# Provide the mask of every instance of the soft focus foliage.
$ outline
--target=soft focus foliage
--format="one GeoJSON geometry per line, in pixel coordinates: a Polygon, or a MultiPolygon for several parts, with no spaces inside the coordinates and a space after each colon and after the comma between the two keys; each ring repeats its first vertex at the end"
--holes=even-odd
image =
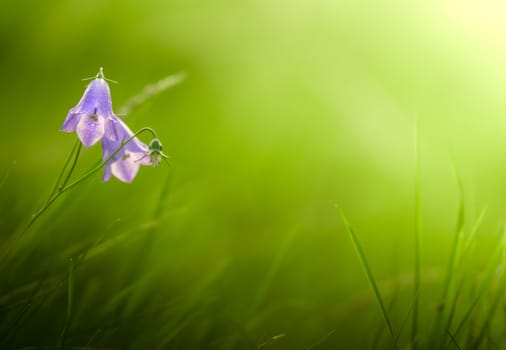
{"type": "MultiPolygon", "coordinates": [[[[463,179],[465,210],[464,233],[468,235],[484,207],[489,208],[460,270],[468,282],[479,281],[505,220],[506,192],[506,58],[504,7],[499,1],[367,1],[299,0],[189,1],[3,1],[0,13],[0,59],[2,126],[0,165],[0,258],[9,249],[9,258],[0,260],[0,349],[58,344],[67,312],[68,258],[76,260],[72,321],[66,339],[67,346],[124,349],[248,349],[367,348],[379,328],[379,345],[391,346],[366,278],[335,206],[343,208],[356,230],[387,303],[395,300],[391,317],[397,331],[410,307],[413,283],[414,182],[415,178],[414,123],[417,118],[421,142],[421,199],[423,235],[420,331],[427,336],[439,302],[454,235],[460,196],[454,171],[463,179]],[[26,234],[15,238],[31,215],[42,206],[76,136],[58,131],[69,109],[75,105],[86,84],[79,79],[94,75],[99,67],[120,84],[110,84],[114,111],[148,84],[180,71],[186,72],[186,80],[148,100],[125,118],[132,131],[148,125],[157,131],[172,166],[143,167],[131,185],[113,179],[104,184],[98,175],[65,194],[26,234]]],[[[99,145],[84,150],[75,172],[78,176],[102,157],[99,145]]],[[[490,319],[490,334],[497,341],[506,341],[499,318],[488,318],[488,303],[474,323],[490,319]]],[[[455,323],[462,317],[477,291],[464,288],[455,323]]],[[[410,326],[405,327],[400,343],[408,343],[410,326]]]]}

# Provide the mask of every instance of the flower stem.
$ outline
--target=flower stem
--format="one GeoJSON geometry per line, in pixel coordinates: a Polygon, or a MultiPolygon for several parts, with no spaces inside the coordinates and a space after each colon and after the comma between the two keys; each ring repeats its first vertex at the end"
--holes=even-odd
{"type": "Polygon", "coordinates": [[[127,144],[135,138],[140,134],[147,131],[150,132],[156,139],[156,134],[152,128],[145,127],[138,130],[138,131],[125,141],[123,141],[117,149],[105,160],[90,170],[81,177],[68,185],[59,189],[56,196],[70,189],[86,179],[102,168],[104,166],[127,144]]]}
{"type": "Polygon", "coordinates": [[[79,142],[77,149],[76,155],[69,171],[66,177],[60,186],[58,186],[58,189],[62,188],[68,183],[77,163],[78,158],[80,154],[80,152],[82,148],[82,144],[79,142]]]}
{"type": "MultiPolygon", "coordinates": [[[[48,198],[47,202],[50,202],[49,201],[58,189],[60,186],[61,181],[70,161],[76,150],[76,149],[81,147],[79,140],[76,140],[60,172],[53,188],[48,198]]],[[[75,159],[74,157],[74,164],[75,164],[77,160],[77,156],[75,159]]],[[[68,177],[69,177],[72,171],[71,170],[67,176],[68,177]]]]}
{"type": "MultiPolygon", "coordinates": [[[[57,188],[52,194],[44,206],[35,214],[34,214],[22,233],[25,233],[35,222],[56,200],[60,195],[84,181],[106,165],[117,153],[131,141],[143,132],[150,132],[155,139],[157,136],[153,129],[145,127],[140,129],[128,139],[121,142],[120,146],[105,160],[91,169],[81,177],[67,185],[78,159],[81,147],[81,144],[78,145],[76,155],[69,171],[62,184],[56,186],[57,188]]],[[[70,157],[69,157],[59,177],[59,181],[63,176],[64,171],[68,164],[70,157]]]]}

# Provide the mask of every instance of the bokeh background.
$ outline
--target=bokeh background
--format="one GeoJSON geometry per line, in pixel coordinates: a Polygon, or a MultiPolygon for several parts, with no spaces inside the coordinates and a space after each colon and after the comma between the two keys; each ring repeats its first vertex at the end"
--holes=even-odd
{"type": "MultiPolygon", "coordinates": [[[[506,201],[506,6],[499,1],[289,1],[285,0],[201,1],[48,1],[0,2],[0,84],[1,124],[0,240],[5,248],[14,238],[15,254],[1,266],[2,348],[55,346],[66,321],[68,258],[77,260],[72,318],[66,346],[115,349],[252,349],[367,348],[376,330],[381,334],[381,316],[336,207],[343,208],[358,233],[376,277],[389,301],[389,290],[396,290],[400,307],[393,317],[396,327],[403,323],[412,290],[415,178],[415,123],[420,137],[420,193],[423,230],[421,328],[423,333],[436,309],[439,284],[450,255],[460,197],[465,200],[466,230],[473,226],[483,208],[488,208],[475,240],[478,247],[470,262],[479,271],[504,224],[506,201]],[[110,84],[115,110],[148,85],[168,75],[185,71],[187,80],[150,99],[125,118],[133,130],[148,125],[156,130],[171,160],[171,167],[142,168],[134,183],[102,182],[99,175],[61,197],[31,230],[17,240],[16,233],[43,204],[76,137],[59,131],[67,111],[77,103],[86,84],[80,79],[95,75],[99,68],[120,84],[110,84]],[[463,181],[463,193],[459,192],[455,172],[463,181]]],[[[99,145],[84,151],[75,172],[76,177],[101,157],[99,145]]],[[[388,340],[384,333],[376,343],[388,340]]]]}

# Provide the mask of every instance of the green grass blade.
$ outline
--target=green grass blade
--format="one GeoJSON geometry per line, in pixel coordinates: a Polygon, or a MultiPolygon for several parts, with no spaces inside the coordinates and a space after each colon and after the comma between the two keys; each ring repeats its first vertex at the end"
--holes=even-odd
{"type": "Polygon", "coordinates": [[[393,330],[392,324],[389,317],[381,294],[367,260],[366,255],[352,227],[344,214],[341,209],[340,212],[347,231],[350,237],[357,254],[363,267],[367,277],[370,285],[373,290],[376,300],[379,306],[391,337],[394,344],[394,349],[398,349],[397,340],[393,330]]]}
{"type": "Polygon", "coordinates": [[[452,303],[452,307],[448,310],[449,298],[451,293],[458,262],[460,259],[460,249],[465,221],[465,206],[463,186],[462,181],[454,166],[454,171],[456,178],[459,191],[459,196],[460,198],[456,224],[449,262],[443,286],[442,301],[442,307],[437,317],[435,324],[433,335],[433,340],[438,342],[438,348],[446,341],[446,337],[440,338],[443,334],[440,330],[444,329],[449,329],[450,325],[448,323],[452,321],[450,315],[455,312],[454,308],[457,303],[452,303]],[[443,321],[443,317],[447,318],[447,324],[446,327],[440,327],[443,321]]]}
{"type": "Polygon", "coordinates": [[[415,180],[414,203],[414,281],[414,290],[413,303],[412,322],[411,343],[413,349],[417,349],[418,328],[419,310],[419,300],[421,273],[421,251],[422,247],[421,236],[422,232],[421,221],[420,195],[421,191],[421,167],[420,144],[419,132],[417,119],[415,119],[415,180]]]}
{"type": "Polygon", "coordinates": [[[9,177],[12,170],[16,164],[15,160],[14,162],[12,162],[10,166],[6,169],[0,179],[0,188],[1,190],[7,181],[8,177],[9,177]]]}
{"type": "Polygon", "coordinates": [[[455,337],[454,336],[450,331],[446,330],[447,335],[449,336],[454,346],[459,350],[463,349],[459,346],[459,345],[455,337]]]}
{"type": "Polygon", "coordinates": [[[465,240],[464,246],[462,250],[462,256],[466,255],[475,239],[477,232],[480,227],[482,223],[488,208],[486,206],[480,213],[478,217],[469,234],[465,240]]]}
{"type": "Polygon", "coordinates": [[[287,233],[285,235],[281,243],[281,245],[278,251],[269,267],[268,271],[259,286],[255,297],[250,309],[250,315],[254,315],[265,300],[267,294],[276,276],[280,269],[281,265],[285,258],[291,246],[295,237],[298,232],[298,228],[294,227],[287,233]]]}
{"type": "Polygon", "coordinates": [[[460,259],[460,248],[465,220],[465,206],[463,192],[463,186],[460,178],[457,173],[456,175],[459,189],[460,197],[459,205],[456,228],[455,229],[454,238],[451,250],[451,253],[443,289],[443,302],[446,306],[447,302],[447,299],[449,295],[454,278],[457,265],[460,259]]]}
{"type": "Polygon", "coordinates": [[[477,295],[469,306],[463,317],[456,328],[455,332],[453,333],[456,338],[459,335],[463,328],[466,324],[475,309],[481,300],[494,275],[496,268],[496,262],[502,253],[503,246],[499,245],[492,255],[489,261],[483,277],[480,284],[477,286],[478,290],[477,295]]]}
{"type": "Polygon", "coordinates": [[[415,295],[409,308],[407,313],[400,326],[399,331],[397,335],[395,340],[394,345],[398,344],[399,340],[402,335],[403,331],[405,327],[409,322],[409,318],[411,315],[414,309],[415,305],[418,301],[419,300],[418,295],[415,295]]]}
{"type": "MultiPolygon", "coordinates": [[[[78,148],[80,149],[80,140],[76,139],[72,148],[66,159],[62,168],[58,176],[54,186],[47,200],[48,201],[51,199],[61,185],[61,181],[70,162],[75,153],[78,148]]],[[[77,160],[77,157],[74,158],[74,164],[77,160]]]]}
{"type": "Polygon", "coordinates": [[[501,299],[503,293],[502,288],[497,288],[500,289],[496,293],[492,302],[489,308],[487,315],[484,319],[484,322],[478,334],[474,343],[471,347],[473,349],[479,349],[482,343],[486,338],[487,332],[490,328],[491,323],[499,307],[501,299]]]}
{"type": "Polygon", "coordinates": [[[73,305],[74,285],[74,263],[72,257],[69,260],[69,274],[68,278],[67,301],[67,309],[65,323],[59,340],[59,344],[57,348],[62,349],[64,348],[66,339],[70,325],[71,321],[73,305]]]}

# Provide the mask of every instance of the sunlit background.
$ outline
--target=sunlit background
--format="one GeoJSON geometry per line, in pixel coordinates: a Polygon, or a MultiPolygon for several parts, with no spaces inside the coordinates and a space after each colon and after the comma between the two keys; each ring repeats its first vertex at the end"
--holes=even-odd
{"type": "MultiPolygon", "coordinates": [[[[422,228],[422,288],[420,292],[420,332],[427,335],[437,307],[455,233],[460,198],[465,200],[464,233],[469,233],[482,211],[487,210],[475,237],[476,250],[466,263],[473,267],[469,279],[478,277],[504,224],[506,203],[506,7],[501,1],[290,1],[286,0],[202,1],[4,1],[0,7],[0,99],[1,107],[0,241],[5,249],[15,239],[14,253],[1,267],[0,298],[0,349],[57,345],[66,322],[68,258],[76,260],[72,315],[65,341],[67,348],[128,349],[367,349],[373,344],[391,346],[367,279],[337,210],[341,207],[356,230],[386,301],[394,303],[392,316],[396,332],[404,323],[413,293],[416,158],[415,135],[418,129],[420,152],[420,193],[422,228]],[[68,110],[78,102],[87,83],[80,79],[94,76],[100,68],[119,84],[110,84],[115,111],[150,82],[184,71],[186,80],[148,100],[124,119],[134,130],[148,125],[157,131],[171,162],[155,169],[143,167],[132,185],[115,180],[103,184],[99,174],[66,194],[21,238],[14,237],[43,204],[77,136],[59,131],[68,110]],[[463,191],[459,192],[457,177],[461,179],[463,191]]],[[[102,156],[98,145],[84,151],[73,176],[78,177],[102,156]]],[[[407,344],[411,326],[408,321],[400,339],[407,344]]],[[[495,340],[506,344],[505,334],[500,331],[495,340]]]]}

